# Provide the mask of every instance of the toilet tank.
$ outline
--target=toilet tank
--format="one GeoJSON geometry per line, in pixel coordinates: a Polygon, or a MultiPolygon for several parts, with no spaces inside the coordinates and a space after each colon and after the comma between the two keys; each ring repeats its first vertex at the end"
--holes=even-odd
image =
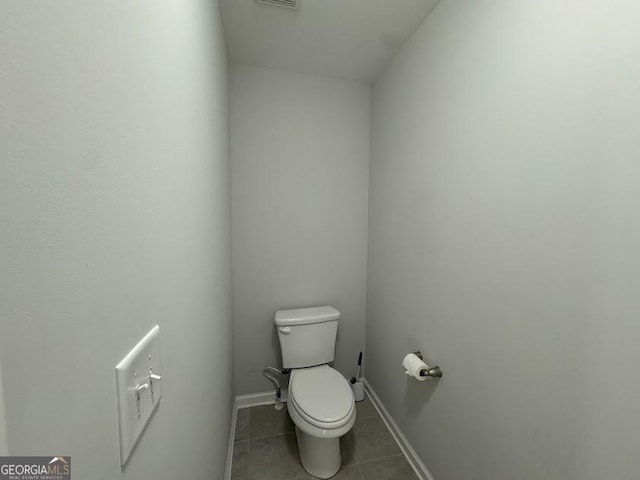
{"type": "Polygon", "coordinates": [[[332,362],[334,359],[338,320],[341,312],[330,306],[316,307],[276,311],[275,322],[281,347],[283,368],[300,368],[314,366],[332,362]]]}

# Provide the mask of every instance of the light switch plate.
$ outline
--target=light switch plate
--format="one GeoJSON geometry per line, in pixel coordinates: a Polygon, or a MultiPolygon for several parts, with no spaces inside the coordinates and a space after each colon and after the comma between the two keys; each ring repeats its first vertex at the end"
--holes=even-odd
{"type": "Polygon", "coordinates": [[[116,367],[116,381],[118,405],[121,465],[125,465],[131,452],[160,401],[162,393],[162,380],[150,381],[150,371],[157,375],[161,375],[160,360],[159,327],[156,325],[125,357],[116,367]],[[136,396],[136,387],[140,388],[136,396]]]}

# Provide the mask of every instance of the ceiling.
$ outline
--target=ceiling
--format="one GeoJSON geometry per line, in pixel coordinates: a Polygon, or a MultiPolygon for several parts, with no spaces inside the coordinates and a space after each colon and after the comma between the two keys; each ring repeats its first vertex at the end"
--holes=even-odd
{"type": "Polygon", "coordinates": [[[235,63],[260,66],[369,82],[375,80],[384,67],[440,0],[301,0],[301,9],[295,10],[262,4],[254,0],[220,0],[230,62],[235,63]]]}

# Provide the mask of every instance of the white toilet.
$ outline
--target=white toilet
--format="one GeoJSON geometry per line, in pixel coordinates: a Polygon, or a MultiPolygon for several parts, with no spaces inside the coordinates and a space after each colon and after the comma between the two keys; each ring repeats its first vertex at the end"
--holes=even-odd
{"type": "Polygon", "coordinates": [[[288,412],[296,427],[296,433],[302,465],[308,473],[319,478],[329,478],[337,473],[341,465],[340,438],[352,428],[356,418],[356,411],[352,389],[345,378],[337,371],[328,365],[334,358],[337,327],[340,312],[331,306],[318,307],[277,311],[275,317],[282,354],[283,367],[292,370],[289,385],[288,412]]]}

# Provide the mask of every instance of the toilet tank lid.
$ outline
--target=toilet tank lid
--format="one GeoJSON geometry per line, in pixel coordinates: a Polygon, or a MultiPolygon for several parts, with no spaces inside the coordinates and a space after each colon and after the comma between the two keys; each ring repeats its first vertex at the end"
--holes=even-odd
{"type": "Polygon", "coordinates": [[[340,312],[332,306],[322,306],[318,307],[302,308],[296,309],[280,310],[275,313],[275,324],[278,326],[286,326],[319,323],[336,320],[340,318],[340,312]]]}

